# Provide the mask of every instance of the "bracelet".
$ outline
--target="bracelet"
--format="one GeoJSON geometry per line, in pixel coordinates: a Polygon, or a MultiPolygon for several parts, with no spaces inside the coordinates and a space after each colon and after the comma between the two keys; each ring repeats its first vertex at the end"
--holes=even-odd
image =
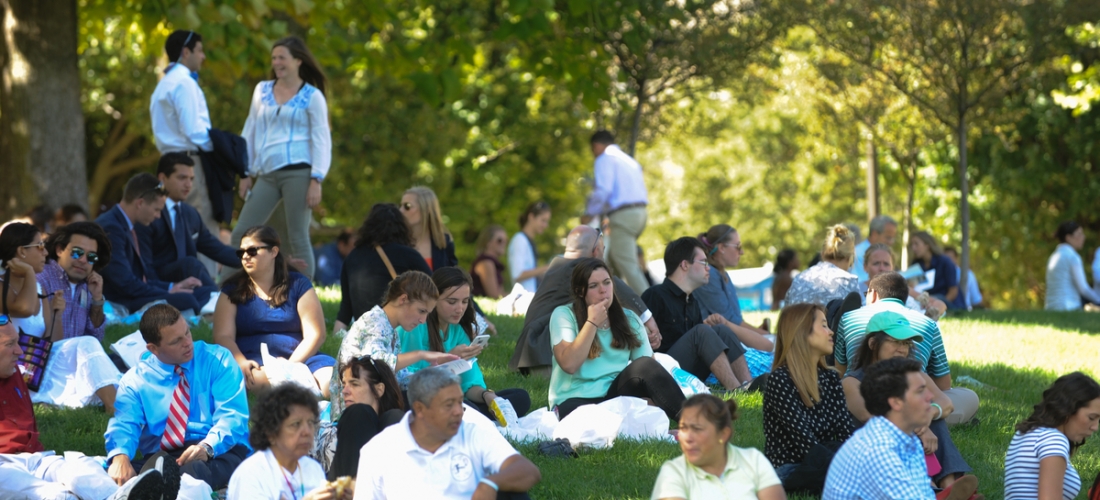
{"type": "Polygon", "coordinates": [[[589,320],[586,320],[586,323],[590,323],[593,324],[594,327],[598,329],[598,325],[596,325],[593,321],[589,320]]]}
{"type": "Polygon", "coordinates": [[[93,299],[91,303],[92,306],[97,306],[95,307],[102,306],[103,306],[105,302],[105,299],[102,299],[98,301],[96,301],[93,299]]]}
{"type": "Polygon", "coordinates": [[[933,402],[931,406],[935,407],[938,411],[938,412],[937,416],[932,420],[937,420],[941,418],[943,415],[943,411],[942,407],[938,404],[933,402]]]}
{"type": "Polygon", "coordinates": [[[497,484],[491,480],[487,478],[484,478],[480,479],[479,484],[485,484],[490,487],[495,491],[499,492],[499,488],[497,484]]]}

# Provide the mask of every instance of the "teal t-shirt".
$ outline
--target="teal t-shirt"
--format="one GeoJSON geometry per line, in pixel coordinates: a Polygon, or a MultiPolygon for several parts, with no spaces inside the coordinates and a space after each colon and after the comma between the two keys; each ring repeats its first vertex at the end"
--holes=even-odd
{"type": "MultiPolygon", "coordinates": [[[[402,353],[426,350],[431,350],[428,335],[428,327],[426,323],[420,325],[412,331],[406,331],[400,326],[395,330],[399,336],[402,353]]],[[[458,324],[449,326],[443,344],[443,352],[448,352],[456,346],[470,344],[470,340],[466,333],[458,324]]],[[[486,387],[482,373],[476,359],[472,361],[472,369],[460,374],[461,390],[465,393],[470,388],[474,386],[486,387]]],[[[427,361],[420,361],[405,368],[410,375],[415,372],[430,366],[427,361]]]]}
{"type": "MultiPolygon", "coordinates": [[[[610,329],[597,329],[597,340],[600,344],[602,349],[601,355],[594,359],[586,359],[574,374],[567,374],[558,364],[556,358],[552,358],[552,370],[549,391],[549,404],[551,408],[562,402],[572,398],[594,398],[606,396],[611,383],[632,360],[642,357],[653,355],[644,326],[637,315],[631,311],[624,309],[632,330],[641,345],[633,350],[611,348],[612,334],[610,329]]],[[[550,322],[551,345],[555,346],[563,341],[573,342],[576,338],[579,330],[571,305],[564,305],[556,308],[552,314],[550,322]]]]}

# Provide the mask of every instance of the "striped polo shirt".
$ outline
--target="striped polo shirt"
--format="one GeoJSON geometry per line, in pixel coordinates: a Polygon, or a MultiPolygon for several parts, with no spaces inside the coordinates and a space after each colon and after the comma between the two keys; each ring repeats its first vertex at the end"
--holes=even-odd
{"type": "Polygon", "coordinates": [[[845,313],[840,322],[834,338],[834,353],[836,365],[854,366],[857,352],[866,334],[866,327],[871,317],[880,312],[892,311],[907,317],[912,329],[923,337],[923,341],[914,346],[913,357],[923,363],[925,372],[935,378],[951,374],[939,327],[935,321],[922,314],[907,308],[901,300],[886,298],[853,311],[845,313]]]}

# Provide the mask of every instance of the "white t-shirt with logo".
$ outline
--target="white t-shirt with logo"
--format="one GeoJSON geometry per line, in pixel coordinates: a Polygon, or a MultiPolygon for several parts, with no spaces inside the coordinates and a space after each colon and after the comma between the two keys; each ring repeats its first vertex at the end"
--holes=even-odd
{"type": "Polygon", "coordinates": [[[433,454],[421,448],[416,442],[410,430],[412,412],[408,412],[399,424],[388,427],[361,448],[354,500],[442,499],[468,500],[477,488],[481,479],[499,472],[504,462],[518,453],[492,424],[483,419],[479,421],[467,410],[457,433],[433,454]]]}

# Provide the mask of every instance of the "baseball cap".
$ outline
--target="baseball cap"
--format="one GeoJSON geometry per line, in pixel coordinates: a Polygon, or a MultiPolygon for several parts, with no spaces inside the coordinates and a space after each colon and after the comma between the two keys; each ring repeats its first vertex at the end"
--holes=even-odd
{"type": "Polygon", "coordinates": [[[874,315],[868,323],[865,331],[869,334],[880,332],[884,332],[891,337],[898,340],[912,340],[917,343],[923,342],[923,337],[912,329],[910,323],[906,317],[898,313],[891,311],[885,311],[874,315]]]}

